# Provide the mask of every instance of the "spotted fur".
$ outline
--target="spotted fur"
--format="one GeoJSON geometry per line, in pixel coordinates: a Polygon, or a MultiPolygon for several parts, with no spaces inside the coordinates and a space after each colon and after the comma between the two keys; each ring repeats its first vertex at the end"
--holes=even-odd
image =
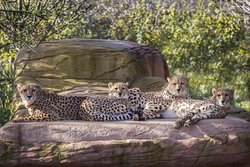
{"type": "Polygon", "coordinates": [[[127,107],[127,99],[113,99],[105,97],[89,97],[85,96],[81,97],[75,96],[62,96],[55,93],[48,92],[42,89],[36,85],[32,85],[28,84],[23,86],[18,86],[18,90],[24,104],[26,108],[28,108],[31,114],[30,116],[26,117],[20,117],[13,120],[15,122],[38,121],[49,121],[72,120],[79,120],[99,121],[103,121],[124,120],[133,118],[131,113],[130,115],[130,108],[127,107]]]}
{"type": "Polygon", "coordinates": [[[18,86],[18,90],[24,104],[26,108],[30,111],[31,115],[27,117],[19,117],[13,120],[15,122],[37,121],[50,121],[71,120],[76,120],[81,119],[79,115],[80,108],[81,102],[87,98],[85,97],[80,97],[72,96],[68,97],[45,91],[41,87],[37,85],[28,84],[23,86],[19,85],[18,86]]]}
{"type": "Polygon", "coordinates": [[[115,98],[103,97],[99,96],[101,97],[89,97],[85,100],[83,102],[81,105],[82,112],[80,114],[81,118],[82,116],[85,120],[94,121],[115,121],[132,119],[132,115],[133,115],[132,109],[129,105],[128,99],[119,99],[115,98]]]}
{"type": "MultiPolygon", "coordinates": [[[[167,115],[163,115],[160,111],[159,113],[158,110],[163,111],[165,106],[170,106],[171,103],[179,99],[188,99],[190,98],[189,93],[189,79],[181,76],[175,76],[171,78],[167,78],[168,82],[163,88],[161,92],[160,93],[160,97],[149,99],[150,100],[146,101],[145,106],[143,111],[139,116],[139,120],[153,119],[158,118],[165,118],[166,116],[167,115]]],[[[173,114],[168,114],[167,118],[168,117],[173,117],[173,114]]]]}
{"type": "Polygon", "coordinates": [[[227,114],[234,102],[234,90],[222,87],[223,88],[212,89],[212,95],[213,93],[211,100],[196,100],[190,99],[190,101],[185,102],[189,104],[189,107],[186,108],[187,113],[182,117],[175,123],[175,128],[178,129],[182,127],[183,126],[188,127],[191,125],[195,124],[199,121],[205,119],[216,119],[225,118],[227,114]]]}
{"type": "Polygon", "coordinates": [[[178,98],[173,100],[169,99],[164,99],[160,101],[152,101],[147,104],[143,113],[142,120],[155,118],[156,115],[160,114],[164,118],[180,118],[175,124],[175,128],[178,129],[183,126],[189,126],[196,123],[200,120],[205,119],[220,118],[224,118],[227,114],[227,112],[230,108],[233,102],[234,96],[234,91],[230,89],[224,88],[219,88],[212,91],[213,95],[210,100],[200,100],[192,99],[178,98]]]}
{"type": "Polygon", "coordinates": [[[139,106],[138,101],[140,100],[142,92],[141,92],[139,88],[135,88],[129,89],[128,85],[130,84],[121,82],[114,83],[110,82],[108,85],[109,89],[109,97],[115,99],[126,99],[128,103],[126,104],[135,112],[138,108],[139,106]]]}
{"type": "MultiPolygon", "coordinates": [[[[109,96],[115,98],[128,98],[129,102],[129,105],[133,108],[134,114],[134,120],[138,120],[142,116],[144,108],[148,106],[147,103],[151,101],[157,103],[165,99],[172,99],[170,100],[181,98],[189,98],[189,81],[187,78],[180,76],[175,76],[172,78],[166,78],[168,79],[168,83],[163,87],[162,91],[156,92],[141,92],[139,88],[133,88],[129,89],[128,87],[128,83],[124,83],[120,82],[116,83],[109,83],[109,96]]],[[[154,115],[154,118],[160,118],[162,117],[159,113],[158,115],[154,115]]]]}

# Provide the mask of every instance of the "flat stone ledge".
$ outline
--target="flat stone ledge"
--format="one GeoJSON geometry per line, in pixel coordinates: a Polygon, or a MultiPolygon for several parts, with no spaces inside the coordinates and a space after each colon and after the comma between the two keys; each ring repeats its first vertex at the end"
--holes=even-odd
{"type": "Polygon", "coordinates": [[[114,122],[96,122],[74,121],[22,123],[15,123],[9,122],[0,129],[0,166],[24,166],[28,165],[37,166],[69,166],[73,167],[88,166],[181,166],[189,167],[198,166],[208,167],[231,166],[247,167],[250,166],[250,123],[241,119],[231,117],[227,117],[226,119],[208,120],[201,121],[196,125],[190,128],[184,128],[179,131],[173,129],[173,124],[175,120],[171,119],[152,120],[141,122],[128,121],[114,122]]]}

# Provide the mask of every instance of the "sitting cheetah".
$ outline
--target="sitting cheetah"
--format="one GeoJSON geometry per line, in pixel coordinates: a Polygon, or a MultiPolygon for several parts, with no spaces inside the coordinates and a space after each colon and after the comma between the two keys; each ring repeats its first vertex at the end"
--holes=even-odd
{"type": "MultiPolygon", "coordinates": [[[[139,88],[135,88],[129,89],[128,87],[128,83],[120,83],[122,82],[114,83],[110,83],[108,84],[109,90],[109,96],[115,98],[126,98],[129,100],[130,104],[132,107],[135,114],[134,116],[134,120],[138,120],[140,115],[142,115],[142,111],[145,107],[147,103],[148,102],[153,100],[156,101],[160,101],[163,99],[172,99],[185,98],[189,98],[189,81],[187,78],[180,76],[175,76],[171,78],[167,78],[168,82],[163,88],[162,91],[156,92],[141,92],[139,88]]],[[[158,115],[157,118],[161,118],[161,115],[158,115]]]]}
{"type": "Polygon", "coordinates": [[[185,99],[167,100],[165,99],[161,101],[152,101],[147,104],[143,113],[142,118],[143,120],[151,118],[154,118],[156,114],[161,114],[163,118],[168,118],[181,117],[175,124],[175,128],[178,129],[184,125],[186,127],[196,123],[200,120],[204,119],[223,118],[227,115],[227,111],[231,108],[229,107],[233,104],[234,98],[234,91],[230,89],[226,88],[221,88],[215,89],[215,87],[212,91],[213,96],[212,96],[211,100],[205,100],[185,99]]]}
{"type": "Polygon", "coordinates": [[[62,96],[55,93],[48,92],[42,89],[37,85],[28,84],[23,86],[18,85],[18,90],[24,104],[27,109],[33,114],[27,117],[20,117],[13,120],[15,122],[38,121],[49,121],[72,120],[84,120],[95,121],[118,120],[122,120],[131,119],[132,115],[129,111],[130,110],[127,106],[127,101],[120,99],[113,99],[105,97],[89,97],[85,96],[81,97],[75,96],[62,96]]]}

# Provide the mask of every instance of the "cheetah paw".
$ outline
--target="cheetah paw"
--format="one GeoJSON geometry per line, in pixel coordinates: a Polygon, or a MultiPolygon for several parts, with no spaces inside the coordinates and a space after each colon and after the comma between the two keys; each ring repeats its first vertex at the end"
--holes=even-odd
{"type": "Polygon", "coordinates": [[[17,119],[12,119],[12,122],[16,123],[17,121],[18,123],[17,119]]]}
{"type": "Polygon", "coordinates": [[[175,122],[174,129],[178,129],[177,130],[181,128],[182,126],[183,125],[179,122],[175,122]]]}
{"type": "Polygon", "coordinates": [[[184,127],[188,128],[189,127],[194,124],[189,120],[187,120],[184,125],[184,127]]]}
{"type": "Polygon", "coordinates": [[[13,118],[12,121],[12,122],[17,123],[15,122],[20,122],[20,117],[15,117],[17,118],[13,118]]]}
{"type": "Polygon", "coordinates": [[[138,114],[134,114],[133,117],[134,122],[135,121],[139,121],[139,119],[140,119],[138,114]]]}

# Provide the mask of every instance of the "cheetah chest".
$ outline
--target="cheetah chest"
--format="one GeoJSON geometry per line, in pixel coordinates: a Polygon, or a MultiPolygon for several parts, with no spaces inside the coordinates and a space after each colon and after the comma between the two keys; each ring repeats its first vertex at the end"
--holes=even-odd
{"type": "Polygon", "coordinates": [[[161,114],[163,118],[177,118],[182,117],[186,115],[188,111],[196,107],[192,104],[183,102],[172,102],[170,106],[161,113],[163,114],[161,114]]]}

